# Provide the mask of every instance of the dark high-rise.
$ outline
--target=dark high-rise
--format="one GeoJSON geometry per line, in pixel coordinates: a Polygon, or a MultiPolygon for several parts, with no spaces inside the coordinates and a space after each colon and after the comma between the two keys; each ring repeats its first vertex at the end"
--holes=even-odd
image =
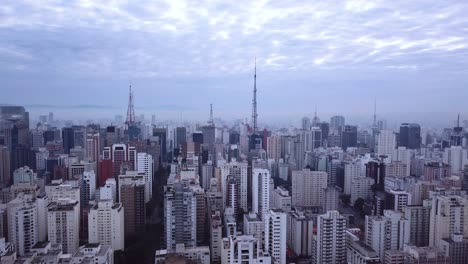
{"type": "Polygon", "coordinates": [[[161,161],[163,162],[167,161],[167,129],[165,128],[153,128],[153,136],[155,136],[159,138],[159,142],[158,142],[161,147],[161,161]]]}
{"type": "Polygon", "coordinates": [[[419,149],[421,146],[421,129],[419,124],[413,123],[404,123],[400,126],[399,141],[399,146],[401,146],[405,147],[409,149],[419,149]]]}
{"type": "Polygon", "coordinates": [[[69,154],[71,148],[74,148],[74,132],[73,128],[69,127],[66,127],[62,129],[62,135],[63,149],[65,154],[69,154]]]}
{"type": "Polygon", "coordinates": [[[342,146],[343,150],[345,150],[349,147],[356,147],[357,145],[357,126],[345,125],[342,132],[341,141],[342,146]]]}

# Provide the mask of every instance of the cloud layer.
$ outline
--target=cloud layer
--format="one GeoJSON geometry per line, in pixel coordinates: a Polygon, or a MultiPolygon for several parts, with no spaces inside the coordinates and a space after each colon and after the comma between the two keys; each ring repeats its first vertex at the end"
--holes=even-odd
{"type": "MultiPolygon", "coordinates": [[[[310,85],[324,87],[351,94],[348,90],[357,86],[361,88],[357,93],[367,93],[377,86],[390,86],[397,92],[414,89],[416,94],[436,92],[443,88],[468,96],[468,92],[460,88],[467,83],[468,48],[468,2],[455,0],[415,1],[395,0],[351,1],[267,1],[168,0],[160,1],[128,1],[120,0],[100,1],[86,0],[64,1],[5,0],[0,8],[0,79],[16,88],[28,90],[31,85],[39,82],[45,87],[63,87],[66,82],[72,88],[77,83],[107,89],[120,82],[141,82],[142,86],[148,86],[145,80],[152,80],[171,85],[177,97],[167,97],[175,100],[192,89],[199,89],[212,100],[221,100],[212,93],[234,94],[238,91],[243,93],[251,89],[251,75],[254,57],[268,92],[276,95],[286,88],[297,88],[295,94],[317,95],[310,91],[310,85]],[[454,87],[443,87],[432,84],[449,80],[454,87]],[[240,76],[247,80],[233,81],[240,76]]],[[[304,107],[294,109],[298,112],[311,112],[304,107]]],[[[385,97],[384,91],[371,97],[385,97]]],[[[391,102],[383,102],[390,112],[391,102]]],[[[327,105],[317,100],[322,109],[327,105]]],[[[276,105],[278,101],[270,101],[270,106],[276,105]]],[[[97,103],[80,101],[76,104],[97,103]]],[[[240,108],[249,104],[246,99],[240,108]]],[[[442,111],[451,110],[448,105],[442,111]]],[[[12,93],[12,99],[19,101],[12,93]]],[[[329,91],[324,94],[334,96],[329,91]]],[[[336,100],[345,101],[348,97],[336,100]]],[[[308,102],[295,100],[303,104],[308,102]]]]}

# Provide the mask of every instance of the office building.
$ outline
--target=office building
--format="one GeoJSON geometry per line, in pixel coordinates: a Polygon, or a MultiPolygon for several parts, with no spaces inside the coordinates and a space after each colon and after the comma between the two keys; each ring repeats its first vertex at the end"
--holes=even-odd
{"type": "Polygon", "coordinates": [[[400,125],[399,142],[399,146],[401,146],[405,147],[409,149],[420,149],[421,147],[421,129],[419,124],[411,123],[404,123],[400,125]]]}

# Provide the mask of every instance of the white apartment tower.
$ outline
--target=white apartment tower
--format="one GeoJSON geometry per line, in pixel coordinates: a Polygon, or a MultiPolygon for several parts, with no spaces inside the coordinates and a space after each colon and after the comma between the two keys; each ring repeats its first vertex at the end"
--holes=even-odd
{"type": "Polygon", "coordinates": [[[323,206],[325,201],[325,190],[327,187],[327,173],[322,171],[312,171],[309,169],[305,169],[300,171],[293,171],[292,176],[292,207],[301,206],[323,206]]]}
{"type": "Polygon", "coordinates": [[[99,243],[103,245],[107,245],[112,247],[113,251],[124,250],[124,209],[121,203],[115,203],[111,200],[103,200],[96,203],[91,209],[88,215],[88,235],[89,243],[99,243]]]}
{"type": "Polygon", "coordinates": [[[380,156],[384,155],[390,157],[391,157],[396,147],[396,137],[395,133],[391,130],[381,130],[378,135],[377,144],[377,152],[378,156],[380,156]]]}
{"type": "Polygon", "coordinates": [[[389,210],[384,210],[384,216],[366,216],[365,233],[365,243],[373,249],[379,256],[382,262],[385,257],[385,251],[392,250],[403,250],[405,244],[409,243],[410,235],[410,224],[409,220],[405,219],[400,212],[389,210]]]}
{"type": "Polygon", "coordinates": [[[37,206],[30,195],[24,195],[20,194],[19,196],[7,204],[7,217],[9,242],[13,244],[18,255],[23,256],[27,253],[29,253],[31,249],[38,241],[38,225],[37,206]]]}
{"type": "Polygon", "coordinates": [[[277,263],[282,264],[286,264],[286,239],[287,241],[286,233],[287,217],[286,213],[280,210],[276,209],[271,209],[268,214],[265,215],[265,233],[264,245],[265,251],[269,252],[271,256],[277,263]]]}
{"type": "Polygon", "coordinates": [[[137,164],[138,172],[146,174],[145,175],[145,203],[149,202],[152,197],[153,172],[153,167],[154,167],[152,154],[150,155],[146,153],[138,153],[137,156],[137,164]]]}
{"type": "Polygon", "coordinates": [[[456,195],[450,195],[444,196],[435,196],[432,200],[429,235],[429,246],[435,246],[440,248],[442,239],[451,238],[454,233],[458,233],[463,235],[463,237],[468,237],[468,199],[464,197],[456,195]]]}
{"type": "Polygon", "coordinates": [[[270,204],[270,172],[266,169],[253,169],[252,178],[252,209],[254,213],[259,214],[263,220],[263,215],[269,212],[270,204]]]}
{"type": "Polygon", "coordinates": [[[346,218],[337,211],[330,211],[317,217],[317,233],[314,239],[314,245],[313,264],[319,264],[323,263],[332,264],[340,264],[346,262],[346,218]]]}
{"type": "Polygon", "coordinates": [[[229,187],[233,182],[235,185],[235,196],[237,199],[238,207],[243,209],[246,213],[248,210],[248,179],[247,170],[248,164],[245,162],[241,162],[233,161],[226,164],[221,168],[221,188],[223,196],[225,207],[229,207],[228,202],[228,193],[229,187]]]}
{"type": "Polygon", "coordinates": [[[51,243],[55,243],[62,244],[64,254],[73,254],[79,249],[79,227],[80,213],[79,202],[75,200],[65,199],[57,202],[50,203],[48,207],[48,238],[51,243]]]}

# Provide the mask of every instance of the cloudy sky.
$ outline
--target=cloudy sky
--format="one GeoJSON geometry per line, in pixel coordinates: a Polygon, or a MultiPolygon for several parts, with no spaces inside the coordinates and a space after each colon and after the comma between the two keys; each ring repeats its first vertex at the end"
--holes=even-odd
{"type": "Polygon", "coordinates": [[[269,120],[295,118],[312,114],[316,105],[322,117],[337,114],[371,117],[374,99],[378,101],[378,112],[383,116],[429,113],[448,114],[459,112],[468,114],[466,107],[468,93],[468,2],[457,0],[318,1],[276,0],[248,1],[186,0],[130,1],[58,0],[48,1],[26,0],[2,0],[0,6],[0,103],[26,105],[34,113],[53,111],[59,116],[75,116],[85,112],[94,116],[125,114],[129,83],[134,87],[137,113],[153,113],[162,118],[208,118],[209,103],[213,103],[217,115],[227,118],[242,118],[250,115],[253,78],[254,58],[257,58],[257,79],[260,119],[269,120]]]}

